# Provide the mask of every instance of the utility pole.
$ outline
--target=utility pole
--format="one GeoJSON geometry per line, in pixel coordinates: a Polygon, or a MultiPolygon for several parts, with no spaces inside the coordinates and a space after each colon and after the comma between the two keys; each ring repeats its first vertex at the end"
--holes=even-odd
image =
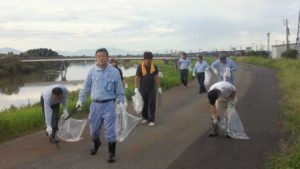
{"type": "Polygon", "coordinates": [[[286,19],[284,19],[283,23],[286,28],[286,45],[287,51],[289,48],[289,34],[290,36],[288,25],[288,20],[286,19]]]}
{"type": "MultiPolygon", "coordinates": [[[[300,30],[300,9],[299,12],[298,23],[297,34],[295,48],[295,50],[299,51],[299,50],[300,48],[300,43],[299,45],[300,41],[300,36],[299,38],[300,34],[299,36],[300,30]]],[[[299,55],[299,52],[298,51],[298,55],[299,55]]]]}
{"type": "Polygon", "coordinates": [[[270,47],[269,49],[270,41],[270,34],[271,33],[267,32],[267,36],[268,40],[267,43],[267,47],[268,55],[270,55],[270,47]]]}

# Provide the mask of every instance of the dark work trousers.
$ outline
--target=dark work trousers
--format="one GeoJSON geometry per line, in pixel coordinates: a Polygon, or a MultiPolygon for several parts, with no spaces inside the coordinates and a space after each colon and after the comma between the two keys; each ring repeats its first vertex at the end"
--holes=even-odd
{"type": "Polygon", "coordinates": [[[181,69],[180,72],[180,76],[182,84],[187,87],[188,73],[188,69],[181,69]]]}
{"type": "MultiPolygon", "coordinates": [[[[57,131],[58,129],[59,115],[59,111],[60,103],[58,103],[56,104],[51,106],[52,112],[51,124],[52,128],[53,131],[57,131]]],[[[41,104],[43,115],[45,120],[44,100],[42,96],[41,96],[40,104],[41,104]]]]}
{"type": "Polygon", "coordinates": [[[155,117],[156,101],[156,94],[155,90],[151,90],[147,91],[140,90],[140,92],[142,96],[144,103],[143,109],[142,111],[142,115],[143,119],[148,120],[149,122],[153,122],[155,121],[155,117]]]}
{"type": "Polygon", "coordinates": [[[204,72],[200,72],[202,73],[197,73],[197,76],[198,82],[200,86],[199,91],[200,93],[205,92],[206,92],[206,89],[204,84],[205,74],[204,72]]]}

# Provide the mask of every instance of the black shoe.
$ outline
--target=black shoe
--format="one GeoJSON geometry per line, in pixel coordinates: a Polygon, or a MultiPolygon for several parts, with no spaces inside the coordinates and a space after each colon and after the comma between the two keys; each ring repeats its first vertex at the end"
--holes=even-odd
{"type": "Polygon", "coordinates": [[[54,144],[58,144],[60,142],[54,138],[56,137],[50,136],[49,139],[50,143],[54,144]]]}
{"type": "Polygon", "coordinates": [[[99,139],[95,139],[94,141],[93,139],[94,144],[94,148],[91,149],[91,155],[95,155],[97,153],[99,146],[100,148],[101,142],[99,139]]]}
{"type": "Polygon", "coordinates": [[[210,137],[215,137],[219,135],[219,133],[214,131],[211,132],[207,135],[210,137]]]}
{"type": "Polygon", "coordinates": [[[109,151],[108,158],[107,162],[110,163],[114,163],[115,161],[115,156],[116,142],[110,142],[109,141],[108,146],[109,151]]]}
{"type": "Polygon", "coordinates": [[[226,131],[225,136],[225,138],[231,138],[226,131]]]}

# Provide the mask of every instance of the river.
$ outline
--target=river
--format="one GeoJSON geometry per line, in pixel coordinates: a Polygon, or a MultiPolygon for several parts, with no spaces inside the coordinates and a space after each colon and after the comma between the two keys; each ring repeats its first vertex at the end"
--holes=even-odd
{"type": "MultiPolygon", "coordinates": [[[[79,89],[82,87],[84,79],[85,79],[89,71],[95,64],[95,62],[92,61],[88,62],[71,62],[67,68],[66,72],[50,71],[46,73],[32,74],[31,75],[14,77],[9,78],[0,80],[0,111],[9,108],[12,104],[16,107],[20,107],[35,103],[39,101],[41,94],[42,90],[49,85],[56,84],[62,84],[66,86],[69,91],[74,91],[79,89]]],[[[136,65],[129,67],[124,67],[123,65],[119,65],[119,67],[123,72],[123,76],[127,77],[135,75],[136,69],[136,65]]]]}

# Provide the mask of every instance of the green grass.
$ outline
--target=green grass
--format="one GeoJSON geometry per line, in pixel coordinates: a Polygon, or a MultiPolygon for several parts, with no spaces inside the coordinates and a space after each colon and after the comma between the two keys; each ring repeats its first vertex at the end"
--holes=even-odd
{"type": "MultiPolygon", "coordinates": [[[[8,140],[44,129],[44,118],[39,103],[18,109],[14,107],[10,109],[0,112],[0,143],[8,140]]],[[[179,71],[177,72],[175,71],[173,62],[169,61],[169,63],[165,64],[161,61],[156,61],[155,59],[154,63],[158,66],[160,70],[164,75],[164,77],[160,79],[163,90],[169,89],[180,84],[179,71]]],[[[78,99],[78,91],[74,91],[69,93],[68,100],[68,106],[69,114],[74,107],[78,99]]],[[[128,84],[131,93],[125,90],[125,94],[128,99],[130,99],[133,93],[134,89],[134,77],[129,77],[125,79],[128,84]]],[[[91,101],[88,96],[84,105],[84,106],[80,112],[74,118],[81,117],[86,117],[88,110],[89,112],[89,106],[91,101]]],[[[134,64],[139,64],[141,60],[133,60],[129,62],[125,62],[127,66],[131,66],[134,64]]],[[[189,76],[191,79],[191,71],[189,76]]]]}
{"type": "MultiPolygon", "coordinates": [[[[17,109],[13,108],[0,113],[0,142],[3,142],[13,138],[37,131],[38,131],[44,128],[44,119],[41,108],[39,103],[36,103],[35,105],[29,106],[17,109]]],[[[69,95],[68,106],[68,110],[70,111],[74,108],[77,101],[78,95],[78,91],[74,91],[76,92],[70,92],[69,95]]],[[[90,102],[90,99],[87,99],[87,104],[84,105],[82,109],[77,116],[77,117],[81,117],[79,116],[85,113],[82,112],[88,112],[88,106],[90,102]]]]}
{"type": "Polygon", "coordinates": [[[300,168],[300,60],[288,59],[272,59],[257,57],[236,57],[235,60],[238,61],[272,68],[277,70],[277,76],[282,94],[281,106],[283,113],[283,126],[285,130],[290,136],[285,142],[280,145],[281,148],[279,152],[275,154],[271,157],[271,161],[266,165],[266,168],[279,169],[296,169],[300,168]]]}

